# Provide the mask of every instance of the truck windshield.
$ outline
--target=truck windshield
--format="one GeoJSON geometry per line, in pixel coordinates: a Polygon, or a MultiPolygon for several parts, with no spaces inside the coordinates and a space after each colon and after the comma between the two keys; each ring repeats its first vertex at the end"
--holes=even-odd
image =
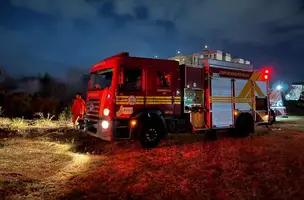
{"type": "Polygon", "coordinates": [[[90,78],[90,83],[89,90],[100,90],[110,86],[112,81],[113,71],[113,69],[104,69],[106,70],[101,70],[91,73],[90,78]]]}

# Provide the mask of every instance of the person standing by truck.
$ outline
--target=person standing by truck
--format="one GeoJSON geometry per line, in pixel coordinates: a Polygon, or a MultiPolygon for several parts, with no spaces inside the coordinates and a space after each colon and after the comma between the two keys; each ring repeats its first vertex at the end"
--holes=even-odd
{"type": "Polygon", "coordinates": [[[77,93],[76,95],[76,99],[75,99],[71,110],[73,114],[73,117],[72,122],[75,127],[75,125],[76,121],[79,120],[83,120],[83,116],[86,110],[86,104],[84,100],[82,98],[81,93],[77,93]]]}

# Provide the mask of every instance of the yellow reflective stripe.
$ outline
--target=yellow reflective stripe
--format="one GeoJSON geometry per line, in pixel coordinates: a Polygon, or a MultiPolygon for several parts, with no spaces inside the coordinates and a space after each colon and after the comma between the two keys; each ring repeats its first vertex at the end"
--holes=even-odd
{"type": "Polygon", "coordinates": [[[210,96],[210,99],[231,99],[234,97],[230,96],[210,96]]]}
{"type": "MultiPolygon", "coordinates": [[[[116,98],[123,98],[127,99],[131,96],[133,96],[131,95],[129,96],[116,96],[116,98]]],[[[143,96],[135,96],[136,99],[142,99],[145,97],[143,96]]]]}
{"type": "Polygon", "coordinates": [[[250,92],[251,86],[251,81],[257,81],[258,78],[260,74],[259,72],[253,72],[253,73],[250,78],[247,82],[244,87],[240,93],[238,97],[244,98],[247,97],[249,92],[250,92]]]}
{"type": "Polygon", "coordinates": [[[216,103],[232,103],[232,101],[226,100],[213,100],[215,101],[211,101],[209,102],[213,104],[216,103]]]}
{"type": "Polygon", "coordinates": [[[238,100],[238,99],[234,102],[237,103],[252,103],[252,100],[248,99],[242,99],[238,100]]]}
{"type": "Polygon", "coordinates": [[[157,104],[161,105],[162,104],[169,105],[173,105],[172,102],[147,102],[147,104],[157,104]]]}
{"type": "MultiPolygon", "coordinates": [[[[162,105],[166,105],[180,104],[180,102],[175,102],[172,104],[172,102],[146,102],[147,105],[151,104],[156,105],[154,104],[162,105]]],[[[116,105],[129,105],[128,102],[116,102],[116,105]]],[[[138,102],[135,104],[131,106],[138,105],[144,105],[144,102],[138,102]]]]}
{"type": "MultiPolygon", "coordinates": [[[[127,99],[116,99],[116,101],[130,101],[127,99]]],[[[136,101],[144,101],[144,99],[136,99],[136,101]]]]}
{"type": "MultiPolygon", "coordinates": [[[[123,105],[128,104],[129,106],[129,103],[127,102],[116,102],[116,105],[123,105]]],[[[136,105],[144,105],[144,102],[136,102],[135,106],[136,105]]]]}
{"type": "Polygon", "coordinates": [[[224,97],[216,96],[212,96],[211,95],[210,100],[232,100],[232,97],[226,97],[222,96],[224,97]]]}
{"type": "Polygon", "coordinates": [[[231,103],[251,103],[252,101],[251,99],[245,98],[234,97],[226,96],[211,96],[210,98],[210,102],[215,102],[219,103],[223,102],[228,103],[226,102],[231,103]]]}
{"type": "Polygon", "coordinates": [[[232,99],[234,98],[227,96],[211,96],[210,98],[210,102],[213,103],[232,103],[232,99]]]}
{"type": "MultiPolygon", "coordinates": [[[[159,100],[159,99],[163,100],[161,99],[166,100],[171,100],[172,98],[172,96],[146,96],[146,99],[155,99],[159,100]]],[[[129,96],[116,96],[116,100],[128,100],[129,96]]],[[[135,96],[136,100],[142,100],[145,98],[142,96],[135,96]]],[[[179,96],[175,96],[174,99],[180,100],[182,98],[179,96]]]]}
{"type": "Polygon", "coordinates": [[[150,99],[152,98],[157,99],[172,99],[172,96],[148,96],[145,98],[150,99]]]}
{"type": "Polygon", "coordinates": [[[168,103],[172,104],[172,101],[146,101],[146,103],[168,103]]]}
{"type": "MultiPolygon", "coordinates": [[[[146,96],[146,99],[156,98],[157,99],[172,99],[172,96],[146,96]]],[[[122,99],[127,99],[130,97],[128,96],[116,96],[116,100],[117,98],[122,99]]],[[[144,99],[144,96],[135,96],[136,99],[144,99]]],[[[178,96],[175,96],[177,97],[173,97],[176,98],[182,98],[178,96]]]]}
{"type": "MultiPolygon", "coordinates": [[[[128,103],[130,101],[123,101],[119,100],[121,101],[116,101],[116,103],[128,103]]],[[[136,101],[136,103],[144,103],[144,101],[136,101]]]]}
{"type": "MultiPolygon", "coordinates": [[[[151,104],[156,105],[154,104],[165,105],[181,104],[181,97],[179,96],[175,96],[173,99],[174,101],[172,102],[172,96],[146,96],[146,103],[147,105],[151,104]]],[[[129,99],[129,96],[116,96],[116,104],[119,105],[130,104],[128,103],[129,99]]],[[[135,96],[136,100],[135,106],[136,105],[143,105],[145,101],[144,98],[144,96],[135,96]]]]}

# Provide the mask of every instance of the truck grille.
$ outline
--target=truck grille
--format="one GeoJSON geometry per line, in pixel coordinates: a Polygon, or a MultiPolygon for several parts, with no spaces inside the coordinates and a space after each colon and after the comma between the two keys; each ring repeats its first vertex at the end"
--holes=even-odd
{"type": "Polygon", "coordinates": [[[100,103],[99,99],[91,99],[89,100],[88,100],[86,104],[87,108],[86,119],[94,123],[97,123],[99,118],[99,113],[100,103]]]}

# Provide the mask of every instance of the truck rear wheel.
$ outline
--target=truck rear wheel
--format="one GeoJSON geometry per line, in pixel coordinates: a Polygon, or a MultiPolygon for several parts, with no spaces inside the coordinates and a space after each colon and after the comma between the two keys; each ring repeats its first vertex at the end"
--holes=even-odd
{"type": "Polygon", "coordinates": [[[252,133],[254,133],[254,121],[252,115],[249,113],[243,113],[238,116],[238,117],[235,124],[235,131],[236,137],[247,137],[252,133]]]}
{"type": "Polygon", "coordinates": [[[140,121],[141,124],[139,130],[139,139],[141,144],[143,148],[155,148],[159,143],[161,139],[165,136],[166,132],[165,126],[163,124],[161,120],[155,117],[151,118],[147,118],[143,120],[140,121]]]}

